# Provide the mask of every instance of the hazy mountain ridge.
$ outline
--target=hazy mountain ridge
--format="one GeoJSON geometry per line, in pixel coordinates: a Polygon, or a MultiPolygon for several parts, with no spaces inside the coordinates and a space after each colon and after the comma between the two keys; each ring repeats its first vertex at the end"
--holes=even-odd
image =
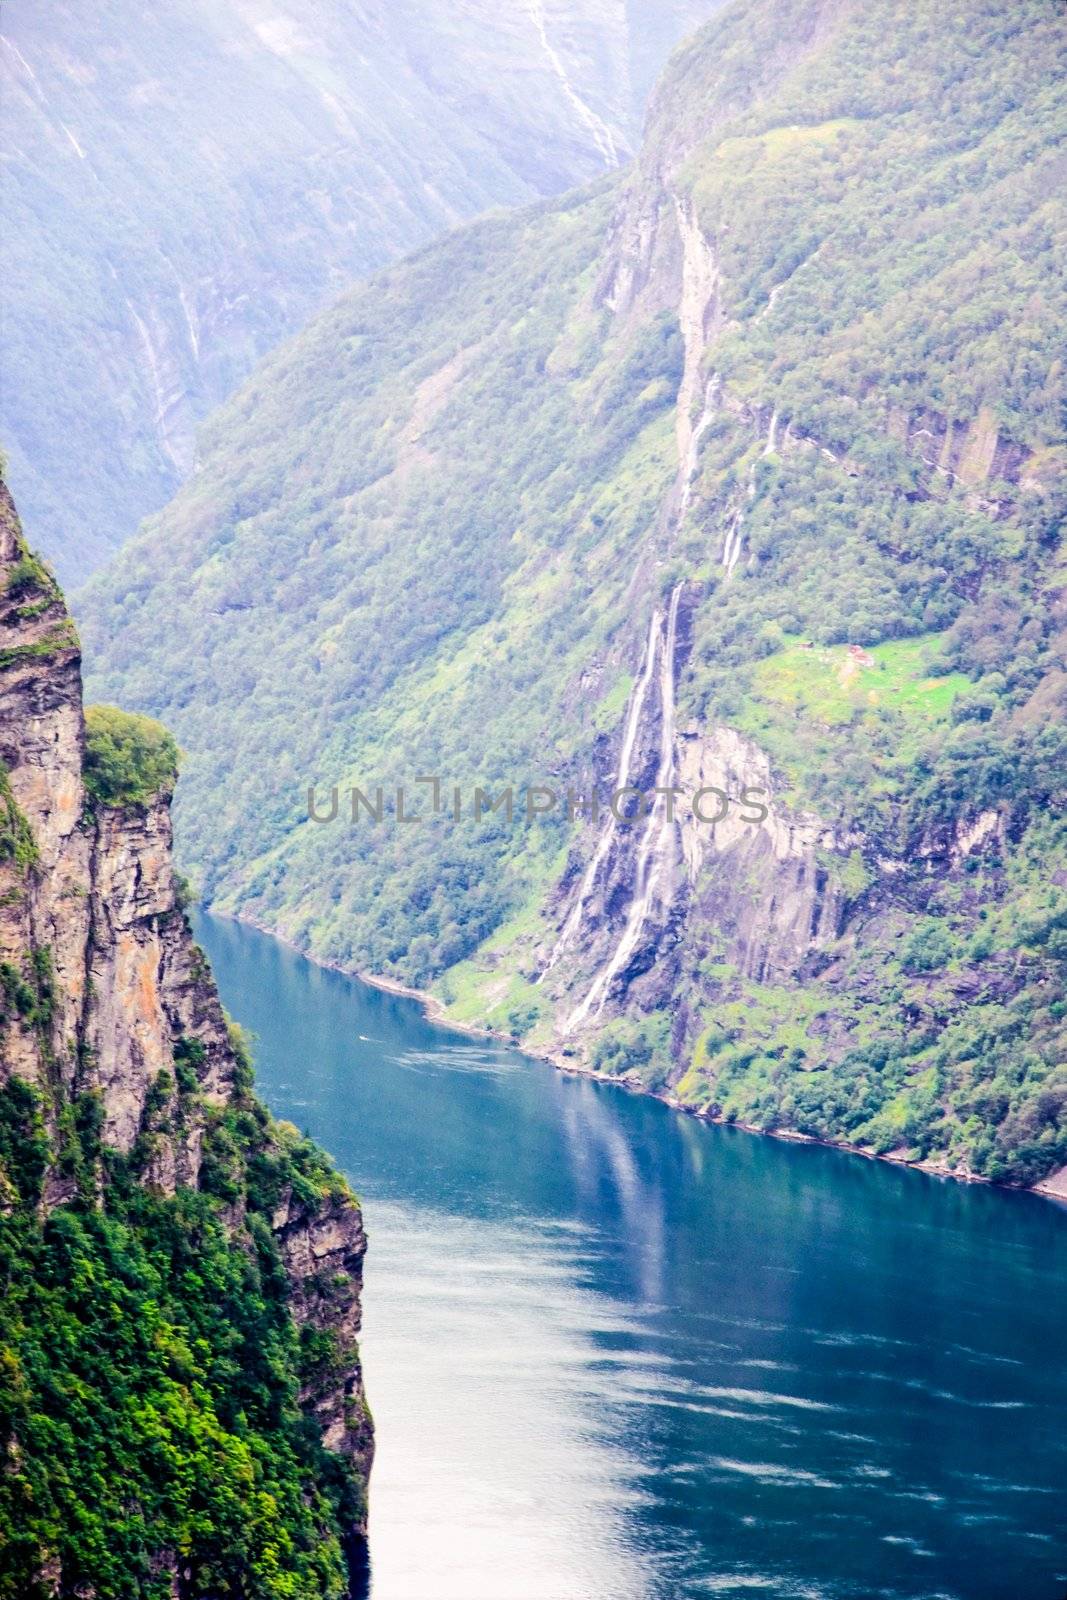
{"type": "Polygon", "coordinates": [[[206,433],[202,473],[87,598],[87,631],[105,693],[168,715],[189,753],[181,828],[209,896],[331,960],[435,986],[456,1019],[493,1025],[714,1114],[837,1140],[956,1171],[1031,1183],[1065,1162],[1062,992],[1067,876],[1060,811],[1064,756],[1062,259],[1065,224],[1054,128],[1064,126],[1058,17],[1051,3],[858,8],[835,0],[759,0],[731,8],[680,53],[654,100],[646,144],[634,171],[614,187],[459,233],[348,296],[263,368],[206,433]],[[306,785],[391,785],[436,772],[445,783],[608,785],[621,771],[635,782],[764,789],[767,819],[572,829],[560,813],[540,824],[317,825],[302,818],[306,785]]]}
{"type": "Polygon", "coordinates": [[[67,579],[81,578],[172,494],[194,465],[198,422],[242,381],[256,361],[349,282],[477,212],[560,191],[622,160],[637,137],[647,87],[674,43],[714,9],[716,0],[681,0],[664,8],[639,0],[538,0],[504,11],[481,0],[452,5],[373,1],[302,8],[266,0],[184,1],[160,11],[116,1],[88,12],[68,4],[8,13],[0,46],[6,129],[2,434],[10,452],[12,481],[46,551],[67,579]]]}

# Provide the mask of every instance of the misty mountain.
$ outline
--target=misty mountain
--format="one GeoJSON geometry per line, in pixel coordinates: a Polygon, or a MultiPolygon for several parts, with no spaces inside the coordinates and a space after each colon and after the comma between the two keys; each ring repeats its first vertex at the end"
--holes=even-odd
{"type": "Polygon", "coordinates": [[[715,9],[716,0],[537,0],[515,7],[437,0],[330,0],[311,9],[281,0],[179,0],[160,8],[109,0],[90,9],[68,3],[9,8],[0,45],[6,145],[2,271],[5,288],[0,423],[13,486],[42,546],[68,582],[81,578],[170,496],[194,466],[198,421],[237,387],[260,357],[349,282],[478,212],[558,192],[628,159],[654,75],[676,41],[715,9]]]}

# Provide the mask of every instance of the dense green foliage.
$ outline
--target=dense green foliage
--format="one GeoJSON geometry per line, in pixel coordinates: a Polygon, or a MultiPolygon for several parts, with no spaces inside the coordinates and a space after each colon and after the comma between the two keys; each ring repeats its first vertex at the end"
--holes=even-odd
{"type": "MultiPolygon", "coordinates": [[[[62,1147],[51,1148],[34,1090],[14,1078],[0,1092],[0,1434],[8,1443],[7,1468],[0,1478],[0,1594],[7,1600],[34,1600],[51,1592],[42,1570],[58,1557],[68,1593],[88,1585],[100,1600],[167,1600],[173,1570],[189,1571],[189,1592],[277,1600],[343,1595],[347,1591],[339,1530],[360,1516],[359,1489],[338,1459],[326,1452],[298,1402],[299,1391],[331,1355],[296,1331],[268,1218],[285,1183],[313,1210],[340,1180],[316,1149],[271,1123],[246,1088],[209,1129],[205,1192],[181,1191],[167,1199],[138,1181],[155,1134],[145,1133],[128,1159],[99,1148],[99,1102],[83,1095],[61,1117],[62,1147]],[[37,1207],[46,1170],[57,1160],[60,1172],[75,1177],[81,1198],[42,1215],[37,1207]],[[246,1220],[236,1239],[222,1208],[238,1199],[248,1206],[246,1220]],[[95,1174],[102,1164],[106,1177],[103,1205],[97,1203],[95,1174]]],[[[175,1053],[181,1096],[178,1118],[192,1114],[197,1044],[190,1040],[175,1053]]],[[[148,1111],[167,1100],[167,1085],[159,1085],[148,1111]]]]}
{"type": "Polygon", "coordinates": [[[1062,804],[1067,755],[1061,534],[1067,461],[1062,428],[1065,210],[1060,179],[1065,37],[1054,0],[844,7],[833,0],[754,0],[731,8],[683,52],[656,99],[645,155],[625,185],[459,233],[345,298],[259,374],[205,434],[203,471],[85,601],[87,638],[102,688],[171,720],[190,755],[179,811],[181,846],[209,898],[246,911],[324,957],[438,987],[457,1015],[548,1041],[551,1010],[530,980],[570,838],[558,821],[508,827],[498,815],[451,821],[451,786],[499,788],[608,770],[654,598],[680,577],[697,596],[678,699],[682,722],[734,726],[765,748],[784,791],[855,842],[825,866],[845,890],[847,919],[824,965],[774,997],[730,967],[715,926],[686,928],[682,999],[704,1042],[665,1036],[660,1018],[624,1017],[593,1050],[603,1069],[629,1073],[722,1112],[1024,1181],[1067,1157],[1058,942],[1023,938],[1064,866],[1062,840],[1043,823],[1062,804]],[[667,537],[679,371],[676,205],[688,204],[719,266],[719,300],[697,387],[718,375],[685,521],[667,537]],[[414,787],[418,773],[441,777],[446,809],[420,824],[306,820],[307,786],[414,787]],[[955,841],[988,812],[996,822],[973,872],[955,841]],[[725,535],[737,523],[743,559],[731,579],[721,568],[725,535]],[[633,239],[660,243],[634,266],[633,239]]]}
{"type": "Polygon", "coordinates": [[[760,105],[685,169],[702,227],[720,251],[728,329],[714,350],[715,368],[734,391],[824,449],[764,452],[725,425],[712,426],[702,458],[703,503],[693,517],[689,554],[700,561],[708,510],[724,507],[747,471],[754,470],[755,497],[745,516],[746,550],[759,570],[713,594],[703,616],[689,697],[697,716],[724,715],[765,739],[797,785],[826,812],[869,822],[869,802],[889,791],[911,794],[910,822],[1013,799],[1046,805],[1067,751],[1062,725],[1049,731],[1047,711],[1062,704],[1057,542],[1067,475],[1062,426],[1067,380],[1062,360],[1064,204],[1059,182],[1063,36],[1050,5],[916,7],[903,36],[871,7],[779,92],[772,112],[760,105]],[[777,706],[759,659],[787,647],[791,635],[824,646],[916,638],[929,646],[913,677],[960,672],[975,685],[952,706],[896,699],[906,674],[842,718],[777,706]],[[992,464],[1030,459],[1021,493],[981,461],[983,443],[1008,441],[992,464]],[[968,439],[951,477],[930,468],[951,433],[968,439]],[[953,724],[926,739],[930,720],[953,724]]]}
{"type": "Polygon", "coordinates": [[[162,793],[171,794],[177,776],[178,750],[173,738],[162,725],[150,718],[111,706],[89,706],[85,712],[85,740],[84,781],[91,799],[110,806],[148,803],[162,793]]]}

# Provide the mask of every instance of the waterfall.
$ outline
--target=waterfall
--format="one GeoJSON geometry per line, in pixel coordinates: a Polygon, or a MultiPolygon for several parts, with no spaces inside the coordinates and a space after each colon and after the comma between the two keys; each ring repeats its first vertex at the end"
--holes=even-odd
{"type": "Polygon", "coordinates": [[[46,104],[46,98],[35,72],[16,44],[8,36],[0,36],[0,40],[6,45],[27,76],[32,87],[35,96],[41,104],[46,104]]]}
{"type": "MultiPolygon", "coordinates": [[[[699,463],[700,444],[718,409],[721,375],[713,372],[704,386],[702,412],[694,427],[693,413],[700,390],[701,370],[709,334],[719,321],[717,260],[688,201],[673,196],[683,255],[679,321],[684,343],[684,368],[676,403],[677,471],[669,536],[676,535],[689,509],[699,463]]],[[[673,863],[677,836],[670,797],[653,797],[637,851],[634,886],[625,926],[612,954],[594,978],[588,992],[566,1021],[567,1032],[581,1025],[593,1009],[598,1016],[615,977],[633,953],[661,889],[664,873],[673,863]],[[656,810],[656,800],[662,800],[662,813],[656,810]]],[[[656,788],[669,789],[675,777],[675,693],[677,626],[683,583],[678,582],[673,588],[665,617],[657,608],[651,620],[640,679],[630,697],[616,784],[619,789],[629,786],[634,752],[650,683],[658,660],[661,721],[656,788]]],[[[551,970],[574,937],[599,874],[621,826],[612,812],[581,881],[542,977],[551,970]]]]}
{"type": "MultiPolygon", "coordinates": [[[[672,865],[676,835],[670,798],[661,796],[650,805],[636,860],[633,896],[624,929],[612,955],[597,974],[587,994],[568,1019],[568,1032],[582,1025],[592,1010],[594,1017],[600,1014],[614,978],[634,952],[659,890],[664,871],[672,865]],[[659,798],[664,801],[661,813],[656,809],[659,798]]],[[[666,619],[662,625],[663,648],[660,657],[660,692],[661,714],[660,747],[656,789],[670,788],[675,776],[675,691],[677,620],[683,584],[678,583],[673,590],[666,619]]]]}
{"type": "Polygon", "coordinates": [[[541,44],[566,99],[578,118],[588,130],[599,153],[609,168],[618,166],[626,153],[624,141],[620,140],[604,120],[600,118],[574,88],[561,57],[549,40],[545,15],[542,0],[532,0],[530,10],[541,44]]]}
{"type": "Polygon", "coordinates": [[[176,271],[175,273],[178,283],[179,300],[185,320],[190,346],[194,360],[198,365],[200,360],[200,343],[199,320],[187,296],[184,285],[176,271]]]}
{"type": "MultiPolygon", "coordinates": [[[[724,539],[721,561],[727,580],[731,578],[740,561],[743,548],[743,528],[744,514],[742,501],[736,509],[724,539]]],[[[772,409],[762,455],[766,457],[775,453],[777,446],[777,437],[779,421],[779,413],[776,407],[772,409]]],[[[754,459],[750,464],[746,482],[745,498],[752,501],[756,494],[756,463],[754,459]]],[[[753,565],[753,557],[749,558],[748,566],[753,565]]]]}
{"type": "MultiPolygon", "coordinates": [[[[725,537],[721,561],[729,581],[741,558],[743,543],[744,502],[742,501],[736,508],[729,528],[725,537]]],[[[750,500],[755,497],[755,461],[750,464],[746,485],[746,498],[750,500]]],[[[772,427],[776,426],[776,412],[772,420],[772,427]]]]}
{"type": "Polygon", "coordinates": [[[693,486],[698,472],[700,444],[716,413],[721,382],[718,372],[712,374],[707,383],[701,416],[690,437],[686,459],[681,474],[681,481],[676,522],[676,527],[681,527],[691,505],[693,486]]]}
{"type": "Polygon", "coordinates": [[[180,477],[184,476],[187,469],[174,449],[169,422],[169,413],[176,397],[168,393],[165,387],[152,336],[146,323],[127,297],[125,303],[136,329],[150,378],[155,402],[154,423],[158,444],[180,477]]]}
{"type": "Polygon", "coordinates": [[[59,125],[75,153],[82,160],[86,160],[86,154],[73,132],[64,122],[60,120],[59,125]]]}
{"type": "Polygon", "coordinates": [[[770,291],[767,302],[753,320],[757,323],[761,322],[772,313],[779,297],[787,285],[788,279],[773,286],[770,291]]]}
{"type": "MultiPolygon", "coordinates": [[[[632,774],[632,760],[647,692],[655,669],[662,616],[657,609],[652,616],[639,678],[631,693],[614,789],[628,787],[632,774]]],[[[541,981],[552,969],[571,941],[580,923],[583,910],[594,887],[598,871],[616,835],[618,821],[613,811],[609,813],[608,820],[581,881],[567,917],[547,964],[537,981],[541,981]]]]}
{"type": "Polygon", "coordinates": [[[704,435],[714,418],[717,410],[722,383],[721,376],[717,370],[709,377],[705,392],[703,410],[692,439],[687,467],[687,478],[689,482],[695,477],[699,462],[699,447],[704,435]]]}
{"type": "Polygon", "coordinates": [[[721,561],[729,580],[740,558],[743,539],[742,531],[743,515],[739,505],[725,537],[721,561]]]}
{"type": "MultiPolygon", "coordinates": [[[[713,372],[704,386],[702,410],[693,424],[707,342],[720,325],[717,259],[701,230],[691,202],[676,193],[673,198],[682,252],[682,283],[679,319],[684,348],[683,372],[676,404],[677,469],[670,516],[670,540],[676,536],[689,510],[698,470],[701,442],[719,407],[722,377],[713,372]]],[[[654,795],[645,817],[635,859],[632,891],[623,929],[612,951],[565,1022],[563,1031],[570,1034],[601,1014],[615,980],[631,960],[654,910],[669,904],[678,839],[671,794],[654,795]]],[[[661,718],[656,790],[671,791],[676,776],[676,723],[675,694],[678,618],[684,582],[674,585],[665,617],[657,610],[652,616],[640,681],[630,696],[616,787],[628,787],[634,750],[651,680],[658,659],[661,718]]],[[[592,858],[582,878],[542,977],[551,970],[577,933],[585,909],[620,826],[613,814],[601,834],[592,858]]],[[[756,497],[757,449],[753,450],[745,482],[724,539],[721,561],[729,580],[743,556],[745,504],[756,497]]],[[[777,452],[779,415],[775,406],[771,412],[762,451],[764,458],[777,452]]]]}

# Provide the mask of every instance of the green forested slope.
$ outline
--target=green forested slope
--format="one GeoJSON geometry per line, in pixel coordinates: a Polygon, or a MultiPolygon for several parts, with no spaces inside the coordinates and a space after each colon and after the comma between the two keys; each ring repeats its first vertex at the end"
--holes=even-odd
{"type": "Polygon", "coordinates": [[[263,368],[209,429],[198,477],[84,599],[86,635],[100,693],[165,715],[189,755],[180,803],[183,850],[211,900],[278,928],[322,958],[438,987],[458,1017],[490,1022],[723,1114],[1027,1182],[1065,1160],[1062,988],[1067,869],[1058,817],[1064,787],[1063,480],[1064,29],[1052,1],[848,5],[841,0],[761,0],[731,7],[678,56],[654,102],[646,145],[632,174],[604,190],[461,232],[348,296],[263,368]],[[782,861],[705,863],[590,1030],[567,1030],[566,1017],[625,910],[627,866],[559,971],[538,984],[595,835],[563,822],[321,826],[306,822],[306,784],[393,783],[434,772],[447,784],[561,782],[612,771],[653,607],[684,582],[684,657],[677,675],[679,750],[731,729],[752,762],[764,752],[783,814],[815,813],[831,845],[804,847],[827,925],[791,960],[754,961],[749,913],[782,861]]]}
{"type": "MultiPolygon", "coordinates": [[[[7,1600],[36,1600],[91,1591],[103,1600],[166,1600],[181,1569],[181,1591],[262,1598],[341,1596],[347,1592],[343,1532],[364,1518],[360,1485],[324,1447],[298,1401],[324,1352],[295,1327],[269,1213],[283,1182],[294,1175],[312,1201],[340,1180],[313,1148],[273,1125],[245,1086],[240,1105],[213,1129],[204,1191],[180,1190],[169,1198],[143,1183],[147,1141],[127,1160],[99,1147],[99,1105],[87,1094],[66,1108],[63,1148],[49,1143],[38,1096],[16,1076],[0,1087],[0,1281],[0,1429],[10,1460],[0,1484],[0,1594],[7,1600]],[[40,1205],[45,1175],[56,1158],[78,1180],[79,1198],[45,1214],[40,1205]],[[248,1211],[236,1235],[230,1221],[235,1200],[248,1211]],[[101,1165],[106,1176],[106,1203],[93,1190],[101,1165]]],[[[175,1060],[188,1101],[195,1059],[175,1060]]]]}

